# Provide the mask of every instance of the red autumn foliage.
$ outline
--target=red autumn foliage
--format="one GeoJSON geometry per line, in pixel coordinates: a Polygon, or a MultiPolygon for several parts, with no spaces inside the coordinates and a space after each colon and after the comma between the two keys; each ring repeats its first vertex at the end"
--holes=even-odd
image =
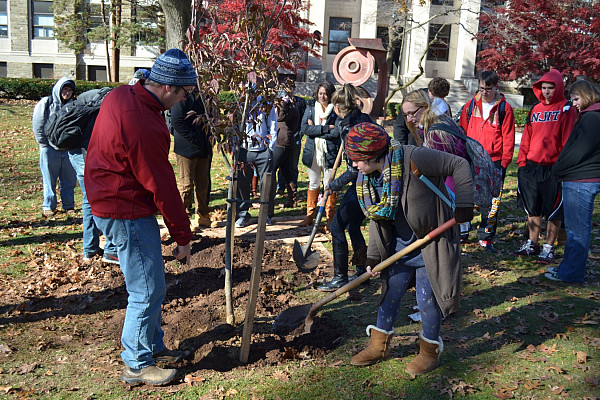
{"type": "Polygon", "coordinates": [[[534,80],[552,67],[558,69],[566,76],[568,81],[573,81],[578,75],[586,75],[595,79],[600,79],[600,18],[600,2],[592,2],[584,0],[565,1],[561,0],[512,0],[504,5],[496,6],[481,14],[479,40],[485,43],[484,48],[479,54],[480,59],[477,63],[477,68],[496,70],[502,79],[511,80],[534,80]]]}

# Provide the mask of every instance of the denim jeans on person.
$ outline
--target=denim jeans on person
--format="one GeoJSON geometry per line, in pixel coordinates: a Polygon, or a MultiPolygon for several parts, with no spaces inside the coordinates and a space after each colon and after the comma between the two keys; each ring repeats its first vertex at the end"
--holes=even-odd
{"type": "Polygon", "coordinates": [[[354,252],[367,246],[362,233],[360,229],[365,217],[358,201],[355,184],[352,184],[347,190],[342,199],[335,213],[330,227],[330,231],[332,236],[332,246],[334,249],[334,254],[342,254],[339,252],[345,252],[345,262],[347,268],[348,258],[348,244],[346,239],[345,230],[348,231],[354,252]]]}
{"type": "Polygon", "coordinates": [[[69,155],[67,151],[58,151],[46,144],[45,145],[39,144],[40,157],[39,160],[43,183],[43,199],[42,210],[56,210],[57,206],[56,184],[57,180],[60,182],[60,192],[62,207],[66,211],[74,208],[74,190],[77,182],[75,172],[69,160],[69,155]]]}
{"type": "Polygon", "coordinates": [[[421,316],[423,334],[425,338],[436,341],[438,340],[441,327],[442,318],[442,314],[433,292],[425,267],[413,267],[402,265],[397,262],[392,265],[385,271],[387,275],[387,289],[378,310],[377,327],[389,331],[393,330],[396,321],[400,310],[400,302],[410,283],[416,273],[416,292],[417,302],[421,316]]]}
{"type": "Polygon", "coordinates": [[[600,183],[592,182],[562,182],[562,189],[564,216],[564,224],[567,234],[567,238],[564,249],[564,254],[563,259],[560,264],[556,269],[556,276],[563,281],[584,283],[586,267],[591,240],[592,218],[594,207],[594,201],[597,194],[600,193],[600,183]]]}
{"type": "Polygon", "coordinates": [[[161,305],[164,299],[166,292],[164,265],[161,247],[160,232],[156,217],[152,216],[133,220],[120,220],[93,216],[96,224],[116,247],[128,294],[128,300],[121,338],[121,343],[124,348],[121,356],[126,365],[134,369],[140,369],[155,364],[153,355],[165,349],[165,345],[163,341],[164,334],[161,328],[161,305]]]}
{"type": "MultiPolygon", "coordinates": [[[[97,227],[94,221],[90,205],[87,198],[84,181],[85,157],[85,149],[79,148],[68,150],[69,160],[74,170],[82,192],[83,240],[83,248],[84,256],[90,257],[100,252],[100,242],[99,237],[101,232],[97,227]]],[[[115,246],[107,239],[103,252],[116,255],[117,252],[115,246]]]]}

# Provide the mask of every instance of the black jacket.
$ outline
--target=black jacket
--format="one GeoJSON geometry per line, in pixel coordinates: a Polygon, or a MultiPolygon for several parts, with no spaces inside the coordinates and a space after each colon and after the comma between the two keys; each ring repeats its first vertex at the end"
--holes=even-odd
{"type": "Polygon", "coordinates": [[[310,119],[314,122],[315,118],[314,114],[315,100],[309,100],[301,124],[301,133],[307,137],[302,156],[302,163],[309,168],[311,167],[315,150],[315,145],[314,138],[319,137],[327,140],[326,168],[332,168],[335,162],[336,157],[341,143],[339,134],[336,129],[330,130],[328,125],[336,125],[337,115],[332,111],[327,120],[326,125],[308,125],[307,121],[310,119]]]}
{"type": "MultiPolygon", "coordinates": [[[[362,113],[359,109],[354,109],[341,120],[338,118],[337,126],[336,126],[341,136],[341,140],[344,141],[347,135],[353,126],[363,122],[375,123],[371,117],[367,114],[362,113]]],[[[331,182],[329,186],[332,190],[337,192],[350,182],[354,183],[358,175],[358,170],[353,167],[351,161],[344,151],[344,156],[347,164],[347,168],[345,172],[331,182]]]]}
{"type": "Polygon", "coordinates": [[[209,135],[206,125],[201,121],[195,124],[194,120],[199,116],[204,114],[204,106],[200,97],[196,99],[190,96],[176,105],[171,109],[171,118],[172,132],[174,136],[174,152],[179,155],[189,158],[209,158],[212,154],[212,148],[208,139],[209,135]],[[188,111],[194,111],[195,115],[188,116],[188,111]]]}
{"type": "Polygon", "coordinates": [[[600,103],[596,103],[587,109],[583,110],[557,160],[552,168],[552,172],[559,181],[572,181],[584,179],[600,178],[600,134],[598,134],[598,128],[600,125],[600,103]]]}

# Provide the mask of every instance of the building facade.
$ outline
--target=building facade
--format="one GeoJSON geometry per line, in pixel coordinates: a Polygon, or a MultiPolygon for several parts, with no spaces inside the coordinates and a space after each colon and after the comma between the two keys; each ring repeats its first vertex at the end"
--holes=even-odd
{"type": "MultiPolygon", "coordinates": [[[[321,49],[322,59],[310,59],[312,71],[333,72],[334,59],[338,52],[348,45],[347,38],[382,38],[386,46],[392,46],[393,59],[391,72],[400,80],[415,76],[419,71],[419,60],[423,53],[428,52],[423,62],[426,77],[440,76],[448,79],[461,80],[473,77],[477,46],[472,34],[477,32],[480,0],[430,0],[421,5],[419,0],[407,0],[408,10],[402,13],[398,13],[398,2],[391,0],[306,0],[308,6],[304,16],[314,24],[308,29],[320,32],[324,45],[321,49]],[[389,26],[395,27],[394,32],[404,33],[388,44],[389,26]],[[426,51],[428,44],[436,35],[438,40],[426,51]]],[[[70,75],[79,79],[106,81],[109,49],[103,42],[89,42],[84,51],[77,55],[63,43],[55,38],[55,19],[52,0],[0,0],[0,77],[53,78],[70,75]]],[[[136,69],[151,67],[160,50],[155,46],[148,46],[133,38],[131,46],[121,49],[119,75],[121,81],[128,81],[136,69]]],[[[123,20],[131,19],[135,13],[130,2],[123,2],[123,20]]],[[[99,4],[101,0],[86,0],[91,4],[99,4]]]]}
{"type": "MultiPolygon", "coordinates": [[[[63,76],[72,76],[78,79],[97,81],[106,81],[109,60],[106,53],[111,51],[103,42],[88,42],[85,50],[78,55],[55,38],[55,19],[52,0],[0,0],[0,77],[45,78],[56,79],[63,76]]],[[[159,52],[157,46],[145,46],[134,39],[131,46],[121,49],[119,75],[121,81],[128,81],[137,68],[150,68],[159,52]]],[[[122,19],[129,20],[134,13],[129,2],[123,2],[122,19]]],[[[100,0],[88,0],[93,4],[99,5],[100,0]]]]}
{"type": "Polygon", "coordinates": [[[423,4],[418,0],[406,1],[408,9],[404,12],[399,12],[399,2],[392,0],[310,0],[306,16],[314,25],[309,28],[314,31],[319,31],[325,44],[322,48],[322,60],[310,60],[316,68],[332,73],[335,56],[343,48],[348,45],[347,38],[382,38],[385,47],[392,46],[393,59],[392,72],[400,79],[414,77],[419,71],[419,58],[426,52],[423,62],[425,77],[432,78],[438,76],[455,80],[473,78],[477,47],[477,41],[473,39],[478,29],[478,17],[481,4],[480,0],[435,0],[427,1],[423,4]],[[398,39],[388,43],[390,25],[394,27],[398,39]],[[428,45],[437,35],[437,41],[427,49],[428,45]]]}

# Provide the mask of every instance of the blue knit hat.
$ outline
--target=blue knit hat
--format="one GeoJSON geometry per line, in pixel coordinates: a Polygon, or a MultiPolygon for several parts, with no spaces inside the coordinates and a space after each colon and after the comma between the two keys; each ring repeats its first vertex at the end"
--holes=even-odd
{"type": "Polygon", "coordinates": [[[160,84],[175,86],[195,86],[197,76],[193,67],[185,54],[181,50],[173,48],[167,51],[159,56],[155,62],[150,72],[149,79],[160,84]]]}

